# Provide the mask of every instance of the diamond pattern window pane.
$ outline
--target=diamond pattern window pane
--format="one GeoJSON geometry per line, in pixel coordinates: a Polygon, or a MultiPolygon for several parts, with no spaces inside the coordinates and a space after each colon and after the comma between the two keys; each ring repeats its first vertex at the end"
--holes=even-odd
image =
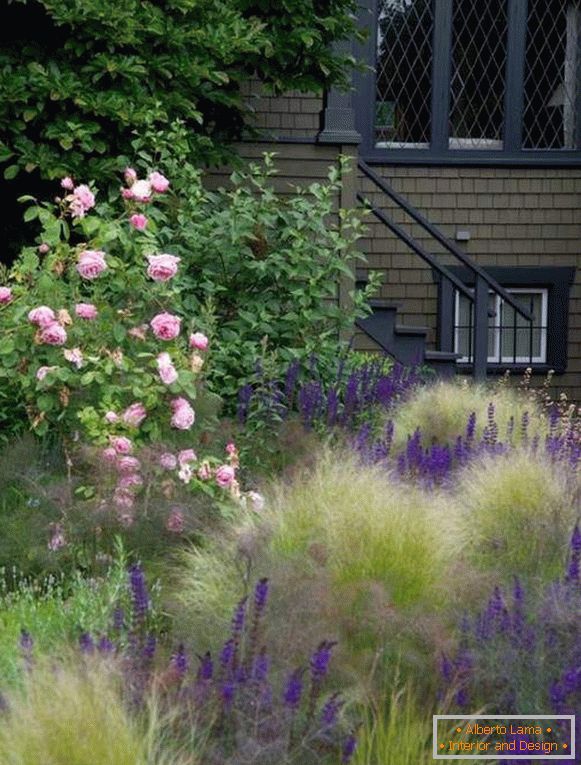
{"type": "Polygon", "coordinates": [[[503,131],[508,18],[507,17],[507,0],[455,0],[453,14],[452,66],[450,115],[450,134],[449,145],[451,149],[503,150],[503,131]]]}
{"type": "Polygon", "coordinates": [[[577,136],[581,130],[579,123],[579,112],[581,57],[581,9],[578,0],[529,0],[529,5],[524,86],[523,149],[570,149],[579,148],[577,136]]]}
{"type": "Polygon", "coordinates": [[[377,147],[394,148],[429,148],[431,127],[430,123],[431,99],[433,11],[431,0],[379,0],[376,89],[375,138],[377,147]]]}

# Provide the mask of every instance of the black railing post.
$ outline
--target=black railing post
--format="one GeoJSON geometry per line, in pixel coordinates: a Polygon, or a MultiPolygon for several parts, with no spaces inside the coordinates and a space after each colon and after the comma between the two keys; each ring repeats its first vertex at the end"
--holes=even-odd
{"type": "Polygon", "coordinates": [[[485,280],[477,274],[475,281],[474,304],[473,345],[473,373],[475,381],[482,381],[486,380],[488,352],[488,286],[485,280]]]}

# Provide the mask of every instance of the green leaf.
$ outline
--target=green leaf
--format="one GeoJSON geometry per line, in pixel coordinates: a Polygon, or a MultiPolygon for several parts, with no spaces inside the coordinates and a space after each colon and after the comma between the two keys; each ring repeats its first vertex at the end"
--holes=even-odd
{"type": "Polygon", "coordinates": [[[15,345],[13,338],[10,337],[0,340],[0,355],[9,355],[14,351],[15,345]]]}
{"type": "Polygon", "coordinates": [[[4,178],[7,180],[11,180],[15,178],[18,174],[20,170],[20,166],[14,164],[7,167],[4,171],[4,178]]]}

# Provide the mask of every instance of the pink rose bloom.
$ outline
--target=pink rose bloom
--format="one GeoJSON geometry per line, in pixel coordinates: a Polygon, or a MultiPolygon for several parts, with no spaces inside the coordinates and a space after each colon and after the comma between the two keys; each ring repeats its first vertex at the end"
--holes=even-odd
{"type": "Polygon", "coordinates": [[[209,342],[208,338],[202,332],[197,332],[190,335],[189,342],[190,348],[205,351],[207,350],[209,342]]]}
{"type": "Polygon", "coordinates": [[[139,213],[134,213],[136,214],[131,215],[129,219],[131,226],[137,230],[144,230],[147,226],[148,222],[148,218],[144,215],[139,213]]]}
{"type": "Polygon", "coordinates": [[[76,187],[71,195],[68,195],[66,198],[69,203],[71,213],[74,218],[83,218],[90,209],[94,207],[95,203],[95,196],[87,185],[82,184],[76,187]]]}
{"type": "Polygon", "coordinates": [[[43,255],[49,252],[50,248],[49,244],[43,243],[38,246],[38,252],[43,255]]]}
{"type": "Polygon", "coordinates": [[[66,343],[67,339],[67,334],[64,328],[59,324],[54,322],[41,328],[40,335],[40,342],[51,345],[62,345],[66,343]]]}
{"type": "Polygon", "coordinates": [[[105,259],[105,253],[101,251],[85,250],[79,255],[79,259],[77,265],[77,270],[82,278],[91,280],[97,278],[103,271],[107,269],[107,265],[105,259]]]}
{"type": "Polygon", "coordinates": [[[170,183],[168,179],[160,173],[156,171],[149,174],[148,179],[152,189],[156,193],[164,193],[169,189],[170,183]]]}
{"type": "Polygon", "coordinates": [[[134,327],[128,330],[128,335],[135,339],[145,340],[146,333],[148,329],[148,324],[144,324],[137,327],[134,327]]]}
{"type": "Polygon", "coordinates": [[[73,349],[64,349],[64,355],[65,359],[73,364],[79,370],[83,365],[84,358],[82,352],[78,347],[73,349]]]}
{"type": "Polygon", "coordinates": [[[168,353],[160,353],[157,358],[158,371],[162,382],[167,385],[170,385],[178,379],[178,374],[174,366],[168,353]]]}
{"type": "Polygon", "coordinates": [[[113,498],[114,503],[117,508],[127,510],[132,508],[134,504],[134,499],[133,495],[129,490],[121,488],[117,488],[114,493],[113,498]]]}
{"type": "Polygon", "coordinates": [[[130,489],[134,487],[136,488],[143,485],[143,478],[138,474],[130,474],[122,475],[118,483],[118,487],[122,489],[130,489]]]}
{"type": "Polygon", "coordinates": [[[161,254],[159,255],[151,255],[147,256],[149,264],[147,271],[147,275],[155,281],[160,282],[165,282],[175,276],[178,270],[178,265],[181,259],[179,257],[168,254],[161,254]]]}
{"type": "Polygon", "coordinates": [[[28,313],[28,318],[30,322],[40,327],[44,327],[54,323],[56,318],[53,310],[46,306],[40,306],[33,309],[28,313]]]}
{"type": "Polygon", "coordinates": [[[128,407],[122,414],[122,418],[125,424],[135,427],[138,427],[147,416],[147,412],[143,404],[139,402],[135,402],[128,407]]]}
{"type": "Polygon", "coordinates": [[[159,463],[162,468],[166,470],[174,470],[177,466],[177,459],[172,453],[166,452],[161,455],[159,459],[159,463]]]}
{"type": "Polygon", "coordinates": [[[96,319],[98,315],[98,311],[96,307],[92,304],[86,303],[80,303],[75,305],[75,313],[77,317],[88,320],[92,320],[96,319]]]}
{"type": "Polygon", "coordinates": [[[212,471],[208,462],[204,461],[198,471],[198,477],[202,480],[209,480],[212,475],[212,471]]]}
{"type": "Polygon", "coordinates": [[[141,465],[138,459],[134,457],[128,456],[120,456],[116,463],[117,470],[121,473],[135,473],[139,471],[141,467],[141,465]]]}
{"type": "Polygon", "coordinates": [[[169,341],[174,339],[179,335],[181,326],[181,319],[174,315],[167,313],[159,313],[151,320],[150,325],[156,337],[160,339],[169,341]]]}
{"type": "Polygon", "coordinates": [[[36,378],[40,381],[44,380],[47,375],[52,371],[56,370],[58,368],[55,366],[41,366],[36,373],[36,378]]]}
{"type": "Polygon", "coordinates": [[[129,454],[133,449],[133,445],[132,441],[128,438],[123,436],[111,436],[109,440],[112,446],[118,454],[129,454]]]}
{"type": "Polygon", "coordinates": [[[231,456],[237,453],[236,445],[232,442],[230,442],[226,445],[225,449],[226,453],[231,456]]]}
{"type": "Polygon", "coordinates": [[[193,476],[193,472],[189,464],[186,463],[181,466],[178,472],[178,476],[184,484],[189,484],[193,476]]]}
{"type": "Polygon", "coordinates": [[[150,200],[152,193],[152,187],[149,181],[143,180],[136,180],[131,186],[130,191],[133,199],[138,202],[147,202],[150,200]]]}
{"type": "Polygon", "coordinates": [[[216,483],[222,488],[226,488],[230,486],[235,479],[235,471],[233,467],[229,465],[222,465],[216,470],[215,477],[216,483]]]}
{"type": "Polygon", "coordinates": [[[60,184],[63,189],[67,190],[72,191],[74,187],[74,183],[72,178],[68,176],[66,176],[61,180],[60,184]]]}
{"type": "Polygon", "coordinates": [[[182,511],[178,508],[172,508],[167,519],[166,524],[166,529],[171,532],[176,533],[182,533],[184,529],[184,516],[182,511]]]}
{"type": "Polygon", "coordinates": [[[121,194],[124,200],[132,200],[133,198],[133,194],[130,188],[122,188],[121,190],[121,194]]]}
{"type": "Polygon", "coordinates": [[[189,430],[195,422],[195,415],[194,411],[189,403],[186,399],[180,397],[172,400],[171,405],[173,413],[171,420],[172,427],[182,430],[189,430]]]}
{"type": "Polygon", "coordinates": [[[111,464],[116,462],[117,458],[117,454],[116,450],[112,447],[106,447],[102,452],[103,459],[107,462],[111,464]]]}
{"type": "Polygon", "coordinates": [[[135,170],[131,167],[127,167],[124,172],[124,177],[126,182],[129,187],[134,184],[137,179],[137,174],[135,170]]]}
{"type": "Polygon", "coordinates": [[[113,411],[109,410],[104,416],[105,421],[110,424],[114,424],[115,423],[119,420],[119,416],[113,411]]]}
{"type": "Polygon", "coordinates": [[[10,287],[0,286],[0,304],[4,304],[9,303],[12,299],[12,291],[10,287]]]}
{"type": "Polygon", "coordinates": [[[188,449],[178,452],[178,461],[180,466],[188,463],[197,461],[197,455],[193,449],[188,449]]]}

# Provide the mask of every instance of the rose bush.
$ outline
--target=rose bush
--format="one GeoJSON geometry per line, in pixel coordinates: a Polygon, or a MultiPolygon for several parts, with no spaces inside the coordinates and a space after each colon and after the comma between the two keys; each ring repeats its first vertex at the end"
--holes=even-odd
{"type": "MultiPolygon", "coordinates": [[[[181,484],[241,496],[236,477],[237,459],[198,455],[198,443],[192,432],[200,406],[202,415],[217,411],[219,398],[205,390],[204,373],[210,342],[187,297],[181,258],[166,252],[171,241],[165,199],[171,184],[158,170],[141,179],[129,168],[120,196],[100,201],[98,191],[65,177],[60,184],[66,193],[52,205],[25,198],[30,204],[24,218],[39,221],[42,228],[38,246],[27,247],[9,272],[0,272],[0,378],[18,386],[31,426],[38,435],[57,434],[71,453],[72,444],[83,445],[83,461],[89,453],[113,474],[112,501],[124,523],[131,523],[135,497],[144,484],[139,451],[146,449],[148,464],[157,463],[165,470],[171,456],[181,484]]],[[[171,523],[177,529],[181,523],[175,512],[171,523]]],[[[62,540],[60,525],[53,538],[62,540]]]]}

